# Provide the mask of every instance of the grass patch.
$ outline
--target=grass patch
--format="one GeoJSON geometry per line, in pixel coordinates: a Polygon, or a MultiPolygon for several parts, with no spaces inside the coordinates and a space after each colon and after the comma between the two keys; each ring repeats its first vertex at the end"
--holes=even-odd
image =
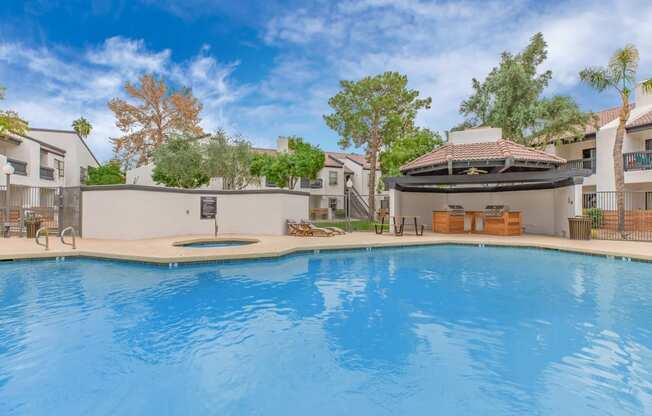
{"type": "MultiPolygon", "coordinates": [[[[374,231],[374,223],[367,220],[351,220],[352,231],[374,231]]],[[[314,222],[314,225],[318,227],[337,227],[342,229],[346,231],[347,225],[346,221],[322,221],[320,222],[314,222]]],[[[384,224],[385,231],[389,231],[389,224],[384,224]]]]}

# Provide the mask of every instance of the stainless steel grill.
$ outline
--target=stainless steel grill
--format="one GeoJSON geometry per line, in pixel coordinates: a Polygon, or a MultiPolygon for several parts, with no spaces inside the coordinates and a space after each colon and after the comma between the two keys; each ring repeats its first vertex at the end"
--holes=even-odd
{"type": "Polygon", "coordinates": [[[502,217],[504,213],[509,211],[508,207],[504,205],[487,205],[484,210],[484,216],[487,217],[502,217]]]}
{"type": "Polygon", "coordinates": [[[450,216],[463,216],[465,215],[465,211],[462,205],[448,205],[448,212],[450,216]]]}

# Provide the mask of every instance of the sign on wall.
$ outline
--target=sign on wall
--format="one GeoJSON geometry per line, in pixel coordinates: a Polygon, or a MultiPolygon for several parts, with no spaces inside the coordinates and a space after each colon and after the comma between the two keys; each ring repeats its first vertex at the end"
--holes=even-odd
{"type": "Polygon", "coordinates": [[[215,219],[216,215],[217,207],[217,197],[212,197],[202,196],[200,199],[200,219],[215,219]]]}

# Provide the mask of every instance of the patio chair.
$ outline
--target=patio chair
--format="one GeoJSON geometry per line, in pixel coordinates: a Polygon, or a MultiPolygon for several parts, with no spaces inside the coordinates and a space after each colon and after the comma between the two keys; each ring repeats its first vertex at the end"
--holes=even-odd
{"type": "Polygon", "coordinates": [[[1,207],[0,212],[0,225],[2,225],[2,234],[5,238],[9,236],[12,230],[16,230],[19,234],[22,233],[21,216],[19,209],[10,209],[8,219],[5,218],[5,209],[1,207]]]}
{"type": "MultiPolygon", "coordinates": [[[[385,230],[385,218],[389,218],[389,216],[387,215],[383,215],[381,216],[380,217],[380,223],[376,222],[374,224],[374,229],[376,234],[381,235],[385,230]]],[[[388,221],[388,227],[389,225],[389,219],[388,221]]]]}

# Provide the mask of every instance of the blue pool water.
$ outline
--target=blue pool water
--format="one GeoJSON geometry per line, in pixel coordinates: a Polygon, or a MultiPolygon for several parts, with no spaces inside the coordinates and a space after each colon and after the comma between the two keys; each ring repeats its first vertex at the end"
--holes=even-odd
{"type": "Polygon", "coordinates": [[[213,248],[230,247],[237,246],[254,244],[256,242],[250,241],[228,240],[230,241],[211,241],[197,242],[181,244],[179,245],[180,247],[195,248],[213,248]]]}
{"type": "Polygon", "coordinates": [[[652,415],[652,265],[536,250],[447,246],[296,255],[276,260],[167,267],[92,260],[20,262],[0,264],[0,415],[471,415],[652,415]]]}

